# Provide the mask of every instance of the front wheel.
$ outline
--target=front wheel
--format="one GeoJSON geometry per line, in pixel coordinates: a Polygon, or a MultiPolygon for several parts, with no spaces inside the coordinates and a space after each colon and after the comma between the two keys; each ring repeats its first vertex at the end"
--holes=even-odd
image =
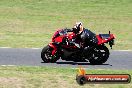
{"type": "Polygon", "coordinates": [[[108,48],[107,47],[103,45],[104,46],[99,46],[95,48],[94,49],[93,53],[90,59],[89,60],[90,64],[98,65],[101,64],[105,63],[109,57],[109,53],[110,55],[108,48]]]}
{"type": "Polygon", "coordinates": [[[53,48],[52,48],[47,45],[47,46],[42,49],[41,56],[42,60],[46,63],[51,63],[49,62],[54,63],[60,58],[54,55],[53,57],[52,55],[52,52],[53,48]]]}

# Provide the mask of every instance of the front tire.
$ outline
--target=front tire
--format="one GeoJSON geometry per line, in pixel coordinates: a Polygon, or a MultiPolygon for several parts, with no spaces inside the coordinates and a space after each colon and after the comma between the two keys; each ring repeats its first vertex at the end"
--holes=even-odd
{"type": "Polygon", "coordinates": [[[54,55],[53,57],[52,55],[52,52],[53,48],[52,48],[47,45],[47,46],[42,49],[41,56],[42,60],[46,63],[54,63],[60,58],[54,55]]]}
{"type": "Polygon", "coordinates": [[[91,57],[89,60],[90,64],[97,65],[99,65],[105,63],[109,57],[109,53],[110,55],[108,48],[106,46],[102,45],[103,46],[99,46],[95,48],[91,57]]]}

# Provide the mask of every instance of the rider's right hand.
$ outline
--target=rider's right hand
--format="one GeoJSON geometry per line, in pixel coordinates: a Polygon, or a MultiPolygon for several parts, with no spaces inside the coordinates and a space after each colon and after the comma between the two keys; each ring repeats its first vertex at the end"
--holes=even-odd
{"type": "Polygon", "coordinates": [[[74,45],[78,48],[81,48],[79,44],[72,41],[69,41],[69,44],[73,44],[74,45]]]}

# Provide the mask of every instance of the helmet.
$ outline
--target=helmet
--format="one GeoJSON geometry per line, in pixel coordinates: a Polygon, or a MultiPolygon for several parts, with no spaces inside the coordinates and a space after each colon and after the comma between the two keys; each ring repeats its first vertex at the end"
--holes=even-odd
{"type": "Polygon", "coordinates": [[[82,22],[76,22],[76,23],[73,28],[73,32],[78,33],[80,30],[80,26],[82,26],[82,22]]]}
{"type": "Polygon", "coordinates": [[[80,30],[80,26],[82,26],[82,22],[76,22],[76,24],[75,24],[77,29],[80,30]]]}

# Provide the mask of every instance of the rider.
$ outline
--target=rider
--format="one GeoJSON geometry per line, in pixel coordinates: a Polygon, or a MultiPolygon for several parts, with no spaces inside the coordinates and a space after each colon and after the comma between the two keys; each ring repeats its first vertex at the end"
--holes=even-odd
{"type": "Polygon", "coordinates": [[[70,32],[73,32],[74,34],[74,38],[73,36],[72,40],[70,40],[67,42],[64,38],[64,42],[66,42],[66,44],[73,44],[79,48],[84,48],[86,44],[87,45],[88,44],[92,46],[95,45],[97,45],[98,41],[95,34],[89,30],[84,28],[82,22],[76,22],[76,23],[72,29],[69,29],[65,28],[67,29],[62,29],[60,33],[61,34],[62,33],[63,35],[66,31],[67,33],[65,34],[70,34],[70,32]]]}
{"type": "Polygon", "coordinates": [[[98,41],[94,33],[87,29],[84,28],[82,22],[76,22],[76,23],[72,29],[74,30],[72,30],[76,35],[75,39],[74,39],[74,41],[71,42],[74,43],[78,48],[84,48],[85,45],[85,42],[88,42],[89,44],[91,44],[91,45],[97,45],[98,41]],[[86,38],[88,38],[86,39],[86,38]],[[87,40],[87,41],[86,41],[87,40]],[[78,42],[79,41],[79,42],[78,42]]]}
{"type": "Polygon", "coordinates": [[[84,28],[82,22],[76,22],[76,23],[73,28],[73,32],[76,32],[74,33],[79,34],[83,32],[84,28]]]}
{"type": "Polygon", "coordinates": [[[72,29],[73,31],[76,35],[74,41],[71,42],[73,43],[79,48],[81,48],[82,44],[81,37],[80,36],[84,29],[82,22],[76,22],[76,23],[72,29]],[[79,41],[79,42],[78,43],[78,41],[79,41]]]}

